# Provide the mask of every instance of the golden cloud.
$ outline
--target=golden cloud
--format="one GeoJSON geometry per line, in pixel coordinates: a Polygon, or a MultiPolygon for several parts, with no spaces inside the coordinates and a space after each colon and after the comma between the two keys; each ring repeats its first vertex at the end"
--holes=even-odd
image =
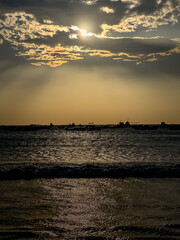
{"type": "Polygon", "coordinates": [[[68,27],[64,26],[61,26],[52,24],[52,21],[44,20],[45,24],[40,24],[32,14],[28,14],[24,12],[15,12],[13,13],[7,13],[3,16],[5,16],[5,20],[0,20],[0,33],[4,38],[6,40],[10,42],[16,46],[19,41],[24,41],[30,39],[35,39],[40,37],[42,38],[49,37],[53,37],[58,31],[62,31],[67,32],[69,31],[68,27]]]}
{"type": "Polygon", "coordinates": [[[96,4],[97,0],[82,0],[83,3],[87,5],[92,5],[96,4]]]}
{"type": "Polygon", "coordinates": [[[129,5],[130,10],[131,9],[138,6],[140,4],[140,0],[121,0],[122,2],[130,4],[129,5]]]}
{"type": "MultiPolygon", "coordinates": [[[[167,1],[163,6],[163,7],[158,10],[154,13],[152,13],[148,15],[143,15],[145,14],[137,15],[139,14],[132,12],[128,17],[128,15],[123,18],[120,22],[119,24],[113,25],[109,25],[105,23],[101,25],[102,31],[101,35],[104,37],[108,35],[109,31],[111,30],[115,32],[124,33],[135,32],[138,28],[143,27],[147,30],[145,31],[150,31],[154,29],[156,29],[160,26],[171,24],[174,24],[178,22],[178,18],[180,15],[180,8],[174,8],[173,4],[171,0],[167,0],[167,1]]],[[[134,1],[128,0],[121,0],[124,2],[130,2],[134,5],[132,6],[139,4],[139,0],[132,0],[134,1]]]]}
{"type": "MultiPolygon", "coordinates": [[[[82,35],[88,37],[94,37],[94,39],[101,38],[102,42],[104,37],[111,39],[113,46],[113,39],[118,39],[118,37],[108,37],[107,34],[110,29],[115,31],[124,32],[130,32],[134,31],[142,24],[143,26],[156,28],[160,24],[166,24],[157,20],[159,16],[154,16],[151,22],[147,16],[136,16],[127,18],[121,21],[120,25],[111,25],[104,24],[101,26],[103,30],[102,35],[97,35],[93,33],[89,33],[85,30],[81,29],[77,26],[64,26],[54,25],[52,21],[46,19],[43,23],[39,23],[33,15],[22,12],[16,12],[14,13],[6,13],[4,20],[0,19],[0,34],[3,36],[4,40],[10,42],[15,51],[17,51],[16,56],[20,56],[23,57],[35,66],[42,66],[57,67],[69,62],[70,61],[81,60],[88,56],[98,56],[102,58],[110,58],[116,61],[136,62],[138,64],[144,62],[150,62],[157,61],[160,56],[167,56],[180,53],[180,39],[173,39],[176,46],[168,51],[142,54],[135,53],[118,52],[114,53],[106,49],[95,49],[87,48],[84,46],[64,46],[60,43],[54,46],[53,47],[45,44],[41,44],[29,43],[27,40],[31,39],[52,37],[59,31],[66,32],[70,32],[69,37],[72,39],[76,39],[78,35],[76,34],[71,34],[70,30],[76,31],[82,35]]],[[[3,39],[0,39],[0,44],[3,44],[3,39]]],[[[167,8],[166,11],[168,13],[167,8]]]]}
{"type": "Polygon", "coordinates": [[[92,50],[87,54],[90,56],[110,57],[114,60],[119,61],[132,62],[136,62],[136,64],[139,64],[145,62],[153,62],[158,60],[158,58],[163,56],[163,57],[172,55],[173,54],[179,54],[180,52],[180,43],[177,42],[178,45],[170,50],[164,52],[160,52],[147,54],[134,54],[122,52],[116,53],[112,53],[111,51],[99,50],[92,50]]]}
{"type": "Polygon", "coordinates": [[[115,10],[111,8],[104,6],[106,7],[101,7],[100,10],[107,13],[114,13],[115,11],[115,10]]]}
{"type": "Polygon", "coordinates": [[[82,57],[80,53],[81,51],[78,47],[76,50],[69,47],[63,47],[59,44],[54,47],[49,46],[44,44],[39,45],[30,43],[23,43],[20,45],[24,48],[24,52],[19,52],[15,55],[18,56],[22,56],[26,58],[28,60],[32,62],[30,63],[36,66],[44,66],[42,65],[53,67],[57,67],[70,61],[83,59],[83,55],[82,57]]]}

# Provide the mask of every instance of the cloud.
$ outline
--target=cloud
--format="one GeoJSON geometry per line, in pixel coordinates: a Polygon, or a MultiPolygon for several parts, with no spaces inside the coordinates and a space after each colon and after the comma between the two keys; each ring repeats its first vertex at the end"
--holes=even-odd
{"type": "Polygon", "coordinates": [[[92,5],[97,4],[95,3],[99,0],[82,0],[83,3],[87,5],[92,5]]]}
{"type": "Polygon", "coordinates": [[[69,31],[67,27],[52,24],[52,21],[47,21],[46,19],[46,24],[40,24],[32,14],[28,14],[24,12],[16,12],[12,13],[8,13],[4,14],[5,20],[0,20],[0,33],[4,38],[6,40],[10,42],[15,45],[18,45],[18,42],[24,41],[28,39],[35,39],[40,37],[43,38],[50,36],[48,37],[53,37],[58,31],[62,31],[67,32],[69,31]]]}
{"type": "Polygon", "coordinates": [[[108,35],[109,31],[111,30],[115,32],[124,33],[134,32],[143,27],[144,28],[148,31],[156,29],[161,26],[171,24],[169,23],[174,24],[178,23],[178,18],[180,15],[180,8],[179,1],[174,0],[176,1],[166,0],[167,1],[160,2],[156,5],[151,3],[154,3],[154,1],[142,1],[140,5],[140,1],[133,1],[123,0],[123,2],[130,3],[134,3],[128,7],[132,10],[129,10],[127,13],[118,24],[112,25],[105,23],[101,25],[102,31],[102,35],[104,36],[108,35]],[[131,9],[132,7],[133,5],[133,9],[131,9]],[[157,6],[156,8],[154,7],[157,6]]]}
{"type": "Polygon", "coordinates": [[[131,9],[138,6],[139,4],[140,6],[140,0],[122,0],[120,1],[128,5],[129,8],[131,9]]]}
{"type": "MultiPolygon", "coordinates": [[[[143,33],[143,30],[150,31],[158,28],[163,25],[176,24],[180,15],[180,8],[178,4],[178,0],[154,0],[150,1],[144,0],[82,0],[77,0],[67,1],[63,0],[55,1],[57,0],[24,1],[0,0],[0,4],[4,6],[12,6],[16,9],[20,8],[28,10],[5,12],[0,19],[0,34],[5,42],[10,43],[15,52],[16,56],[23,57],[32,64],[36,66],[40,66],[44,65],[52,67],[58,67],[70,61],[81,60],[88,57],[94,57],[109,58],[116,61],[133,62],[139,63],[156,61],[161,57],[171,56],[180,53],[180,42],[178,36],[171,40],[164,37],[152,37],[146,38],[142,36],[127,37],[126,33],[136,33],[140,29],[143,33]],[[87,25],[87,29],[83,17],[91,16],[92,21],[96,26],[93,31],[89,30],[91,24],[87,25]],[[53,13],[56,12],[55,7],[56,6],[58,16],[54,22],[53,17],[48,15],[51,8],[53,13]],[[35,6],[39,8],[42,4],[40,14],[35,6]],[[29,12],[34,10],[34,14],[29,12]]],[[[0,40],[0,44],[3,44],[2,40],[0,40]]]]}
{"type": "MultiPolygon", "coordinates": [[[[143,54],[142,50],[140,53],[138,50],[134,51],[121,51],[114,53],[110,51],[100,50],[91,50],[93,51],[88,54],[91,56],[110,57],[114,60],[116,61],[125,62],[136,62],[136,64],[138,64],[146,62],[152,62],[156,61],[161,57],[169,56],[175,54],[179,54],[180,52],[180,42],[179,44],[174,42],[174,47],[166,46],[163,51],[163,49],[160,50],[162,51],[154,51],[154,53],[151,49],[152,46],[149,45],[149,53],[147,48],[143,54]]],[[[146,40],[144,40],[144,43],[146,43],[146,40]]]]}
{"type": "Polygon", "coordinates": [[[25,0],[27,1],[19,0],[0,0],[1,12],[7,12],[7,9],[11,8],[15,11],[24,11],[33,15],[42,22],[46,16],[48,21],[60,22],[60,25],[68,26],[73,24],[78,26],[91,23],[90,26],[95,34],[103,33],[102,35],[110,36],[114,31],[116,34],[135,32],[139,29],[144,28],[145,31],[151,31],[158,28],[158,27],[170,24],[176,24],[180,15],[180,7],[179,0],[130,0],[121,0],[117,1],[113,0],[73,0],[69,1],[63,0],[51,0],[53,1],[45,0],[25,0]],[[108,13],[110,14],[103,14],[108,13]]]}
{"type": "MultiPolygon", "coordinates": [[[[168,41],[165,39],[123,39],[119,40],[121,47],[117,47],[111,50],[105,50],[109,47],[104,45],[100,49],[96,49],[88,47],[76,46],[66,46],[64,47],[59,44],[54,47],[49,46],[44,44],[39,45],[30,43],[22,43],[21,46],[24,50],[17,53],[16,57],[17,56],[25,57],[32,64],[36,66],[44,66],[57,67],[69,62],[69,61],[82,60],[88,56],[92,57],[97,56],[104,58],[110,58],[116,61],[125,62],[134,62],[138,64],[140,63],[157,61],[160,57],[164,57],[180,53],[180,43],[173,41],[168,41]],[[128,49],[130,45],[134,45],[132,49],[128,49]],[[142,46],[144,44],[144,49],[139,50],[142,46]]],[[[112,42],[115,40],[111,40],[112,42]]]]}
{"type": "Polygon", "coordinates": [[[107,13],[114,13],[116,11],[114,9],[107,7],[101,7],[100,10],[107,13]]]}
{"type": "Polygon", "coordinates": [[[42,44],[40,45],[29,43],[22,43],[21,45],[24,49],[23,51],[19,51],[16,55],[17,56],[25,57],[28,61],[30,61],[32,65],[39,66],[44,66],[42,65],[53,67],[57,67],[62,65],[70,61],[83,59],[83,57],[80,52],[83,52],[80,48],[64,47],[63,48],[60,44],[53,47],[46,45],[42,44]]]}

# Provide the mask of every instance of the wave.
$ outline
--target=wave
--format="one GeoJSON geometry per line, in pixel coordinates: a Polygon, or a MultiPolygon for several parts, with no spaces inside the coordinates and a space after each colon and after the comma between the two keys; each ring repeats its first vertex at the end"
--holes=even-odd
{"type": "Polygon", "coordinates": [[[0,164],[0,179],[3,180],[31,179],[40,178],[126,178],[130,177],[141,178],[180,178],[180,164],[169,165],[147,164],[55,164],[51,163],[47,164],[41,163],[12,164],[0,164]]]}

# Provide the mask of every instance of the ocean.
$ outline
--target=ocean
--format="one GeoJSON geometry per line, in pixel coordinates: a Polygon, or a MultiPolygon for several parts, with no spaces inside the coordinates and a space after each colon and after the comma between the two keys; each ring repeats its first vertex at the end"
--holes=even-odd
{"type": "Polygon", "coordinates": [[[11,130],[1,128],[0,133],[0,239],[105,239],[121,239],[126,240],[149,239],[180,239],[180,131],[167,129],[147,130],[136,130],[132,128],[114,129],[102,129],[98,131],[68,131],[56,128],[27,131],[16,128],[11,130]]]}

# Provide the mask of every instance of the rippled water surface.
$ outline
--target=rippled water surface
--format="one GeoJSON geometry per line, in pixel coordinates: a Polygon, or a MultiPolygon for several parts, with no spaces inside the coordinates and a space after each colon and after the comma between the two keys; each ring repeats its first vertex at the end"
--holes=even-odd
{"type": "Polygon", "coordinates": [[[101,239],[180,239],[180,227],[179,220],[180,216],[179,187],[180,179],[129,179],[57,179],[49,180],[45,179],[26,181],[22,180],[18,181],[0,181],[1,196],[0,205],[0,220],[1,224],[0,231],[0,239],[101,239]]]}
{"type": "Polygon", "coordinates": [[[180,239],[180,180],[179,176],[180,162],[180,132],[160,129],[156,131],[138,131],[131,129],[104,129],[100,131],[67,131],[55,130],[27,131],[8,131],[0,130],[0,239],[56,239],[121,239],[125,240],[162,239],[180,239]],[[71,178],[77,168],[82,177],[85,171],[91,171],[87,178],[71,178]],[[163,172],[170,174],[171,178],[164,177],[163,172]],[[132,172],[136,176],[138,171],[138,177],[131,177],[132,172]],[[66,178],[61,177],[66,170],[66,178]],[[98,178],[103,171],[103,178],[98,178]],[[110,168],[111,175],[106,174],[110,168]],[[117,178],[113,180],[113,173],[117,178]],[[120,170],[117,173],[117,166],[120,170]],[[126,174],[122,174],[122,169],[126,174]],[[29,180],[25,180],[28,175],[29,180]],[[153,174],[156,169],[157,173],[153,174]]]}
{"type": "Polygon", "coordinates": [[[9,162],[15,163],[20,162],[46,162],[50,163],[54,162],[63,163],[87,163],[98,162],[102,163],[123,162],[171,162],[175,163],[180,162],[180,132],[178,131],[163,130],[151,131],[139,131],[131,129],[104,129],[100,131],[74,131],[52,130],[30,131],[0,131],[0,162],[6,163],[9,162]]]}

